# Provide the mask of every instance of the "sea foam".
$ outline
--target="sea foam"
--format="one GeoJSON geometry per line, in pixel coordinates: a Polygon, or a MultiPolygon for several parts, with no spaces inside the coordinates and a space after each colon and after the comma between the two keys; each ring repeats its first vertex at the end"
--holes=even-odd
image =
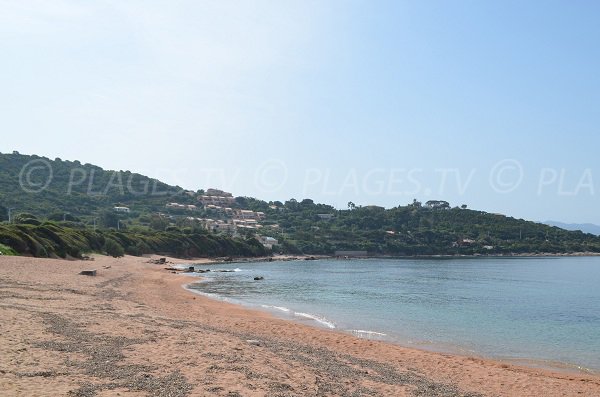
{"type": "Polygon", "coordinates": [[[307,313],[299,312],[294,312],[294,316],[306,318],[314,321],[327,327],[331,329],[335,329],[336,327],[334,323],[322,317],[321,317],[307,313]]]}

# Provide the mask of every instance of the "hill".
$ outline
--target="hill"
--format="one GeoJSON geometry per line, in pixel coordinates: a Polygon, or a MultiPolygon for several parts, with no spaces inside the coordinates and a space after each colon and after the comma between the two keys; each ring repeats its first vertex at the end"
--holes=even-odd
{"type": "MultiPolygon", "coordinates": [[[[265,211],[269,220],[277,225],[275,235],[285,237],[284,242],[288,251],[328,254],[338,250],[363,250],[373,254],[390,255],[453,255],[600,252],[600,237],[578,231],[570,231],[525,220],[458,207],[452,208],[445,201],[431,201],[424,204],[417,201],[389,209],[373,206],[363,207],[350,205],[349,210],[336,210],[332,207],[313,203],[309,198],[299,202],[291,200],[274,209],[266,203],[254,200],[249,203],[250,207],[265,211]]],[[[270,226],[265,221],[265,228],[270,226]]]]}
{"type": "Polygon", "coordinates": [[[53,159],[32,155],[22,155],[17,152],[9,154],[0,154],[0,203],[5,207],[41,216],[47,216],[53,213],[67,213],[76,217],[97,215],[100,211],[109,209],[116,205],[125,205],[140,213],[158,211],[163,209],[165,201],[175,199],[192,202],[181,187],[169,185],[148,177],[128,171],[115,171],[105,170],[100,167],[78,161],[64,161],[59,158],[53,159]]]}
{"type": "Polygon", "coordinates": [[[272,251],[297,254],[333,254],[340,250],[365,251],[372,255],[480,255],[542,253],[600,252],[600,237],[501,215],[452,206],[445,201],[433,200],[423,203],[416,201],[388,209],[375,206],[361,206],[348,203],[348,209],[340,210],[328,205],[315,203],[310,199],[269,202],[249,197],[233,197],[229,193],[215,190],[208,197],[203,190],[188,191],[130,171],[112,171],[82,162],[14,154],[0,154],[0,221],[5,221],[0,232],[0,241],[5,251],[33,255],[67,255],[69,243],[77,245],[79,253],[103,250],[106,239],[116,241],[125,252],[162,252],[177,255],[259,255],[272,251]],[[59,236],[65,236],[55,249],[48,235],[48,228],[59,236]],[[259,250],[256,243],[263,240],[259,250]],[[9,211],[12,219],[7,223],[9,211]]]}

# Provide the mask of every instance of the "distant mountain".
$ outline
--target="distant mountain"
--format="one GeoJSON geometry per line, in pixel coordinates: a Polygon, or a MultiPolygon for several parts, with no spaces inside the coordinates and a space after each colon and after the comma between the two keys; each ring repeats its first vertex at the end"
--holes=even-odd
{"type": "Polygon", "coordinates": [[[593,224],[589,223],[581,224],[571,224],[555,221],[545,221],[544,224],[551,226],[559,227],[559,228],[572,231],[576,231],[578,230],[583,232],[592,234],[600,236],[600,226],[593,224]]]}

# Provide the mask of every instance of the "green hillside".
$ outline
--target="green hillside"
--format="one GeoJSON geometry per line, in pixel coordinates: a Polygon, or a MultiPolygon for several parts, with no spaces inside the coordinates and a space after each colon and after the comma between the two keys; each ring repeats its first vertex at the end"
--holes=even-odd
{"type": "Polygon", "coordinates": [[[336,210],[332,207],[314,203],[310,200],[297,201],[289,200],[275,211],[263,203],[254,201],[251,206],[264,210],[270,220],[279,225],[277,236],[285,236],[289,249],[297,252],[330,253],[336,250],[365,250],[373,254],[392,255],[451,255],[549,253],[600,252],[600,238],[591,234],[585,234],[579,231],[567,231],[562,229],[511,217],[463,208],[445,206],[437,207],[438,202],[428,205],[417,202],[389,209],[378,207],[353,207],[347,210],[336,210]],[[332,219],[321,219],[320,214],[331,214],[332,219]]]}
{"type": "Polygon", "coordinates": [[[127,171],[109,171],[90,164],[11,153],[0,155],[0,222],[0,252],[40,256],[79,256],[87,252],[106,252],[113,240],[126,253],[137,254],[157,252],[181,256],[242,256],[263,255],[271,252],[256,241],[263,235],[279,240],[273,251],[297,254],[332,254],[339,250],[361,250],[373,255],[484,255],[538,253],[600,252],[600,237],[500,215],[453,206],[444,201],[414,202],[388,209],[372,206],[363,207],[348,203],[348,209],[338,210],[329,205],[315,203],[310,199],[268,202],[248,197],[237,197],[228,206],[229,214],[218,208],[204,207],[198,200],[203,191],[193,192],[127,171]],[[242,209],[264,213],[253,227],[231,227],[227,233],[206,226],[206,220],[221,221],[233,226],[235,217],[242,209]],[[194,206],[193,211],[165,205],[173,202],[194,206]],[[115,211],[120,205],[130,209],[125,214],[115,211]],[[11,222],[7,223],[9,208],[12,216],[11,222]]]}
{"type": "MultiPolygon", "coordinates": [[[[109,209],[116,205],[127,205],[133,211],[140,213],[159,211],[163,209],[166,202],[173,200],[192,202],[191,198],[185,194],[183,189],[177,186],[171,186],[154,179],[128,171],[111,171],[89,164],[84,164],[78,161],[64,161],[58,158],[53,160],[43,157],[19,154],[15,152],[11,154],[0,154],[0,204],[6,207],[44,217],[54,213],[67,213],[79,218],[94,215],[105,209],[109,209]]],[[[3,211],[1,216],[6,216],[3,211]]]]}

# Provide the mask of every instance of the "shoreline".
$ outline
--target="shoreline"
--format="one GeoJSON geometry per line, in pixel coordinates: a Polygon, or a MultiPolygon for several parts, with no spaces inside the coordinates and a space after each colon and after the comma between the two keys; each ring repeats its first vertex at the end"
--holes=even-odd
{"type": "Polygon", "coordinates": [[[426,396],[463,397],[600,395],[600,377],[588,374],[573,374],[532,368],[486,359],[431,352],[357,337],[276,318],[270,314],[190,293],[181,286],[198,279],[179,274],[169,274],[160,266],[147,263],[148,258],[128,257],[117,259],[97,256],[93,262],[15,257],[0,257],[0,314],[3,318],[0,349],[4,359],[0,364],[0,388],[8,395],[38,395],[112,396],[117,394],[134,397],[155,395],[188,396],[234,396],[255,397],[287,395],[302,396],[426,396]],[[78,275],[80,270],[98,268],[96,277],[78,275]]]}
{"type": "MultiPolygon", "coordinates": [[[[261,257],[230,257],[226,259],[222,257],[212,258],[205,257],[193,258],[176,258],[172,257],[170,261],[178,261],[184,264],[191,264],[196,263],[210,265],[232,263],[274,262],[283,261],[296,261],[329,259],[333,260],[338,259],[350,260],[371,259],[411,259],[416,260],[439,259],[489,259],[500,258],[504,259],[517,258],[525,258],[580,257],[595,257],[600,256],[600,253],[590,252],[575,252],[573,253],[521,253],[499,254],[446,255],[442,254],[438,255],[415,255],[411,256],[373,255],[349,257],[343,257],[332,255],[312,255],[308,254],[296,255],[277,255],[261,257]]],[[[157,253],[142,258],[161,257],[157,253]]]]}
{"type": "Polygon", "coordinates": [[[198,295],[216,302],[221,302],[237,306],[252,313],[266,313],[275,318],[301,325],[354,337],[363,340],[380,342],[408,349],[414,349],[420,351],[457,356],[466,359],[488,360],[504,364],[515,365],[532,369],[538,369],[567,374],[600,376],[600,369],[587,368],[575,363],[565,362],[549,359],[538,359],[530,357],[505,357],[481,354],[476,352],[466,353],[464,346],[439,344],[429,341],[418,341],[413,344],[387,334],[371,330],[348,330],[327,325],[333,323],[328,319],[319,320],[316,316],[312,317],[298,317],[293,309],[287,308],[287,312],[278,311],[275,307],[262,304],[256,304],[202,292],[189,286],[203,282],[203,276],[188,276],[195,280],[181,284],[182,288],[187,292],[194,295],[198,295]],[[374,334],[375,338],[363,337],[359,334],[374,334]]]}
{"type": "MultiPolygon", "coordinates": [[[[189,286],[203,281],[203,277],[194,275],[195,282],[182,284],[181,287],[188,292],[219,302],[236,305],[245,310],[252,312],[267,313],[275,318],[298,324],[348,335],[364,340],[377,341],[405,348],[437,353],[454,355],[469,359],[481,359],[488,360],[535,369],[540,369],[569,374],[600,376],[600,368],[588,368],[574,362],[566,362],[550,359],[527,357],[495,356],[468,350],[465,346],[437,343],[430,341],[417,341],[413,343],[408,339],[371,330],[359,330],[338,328],[331,319],[308,313],[297,313],[293,309],[248,302],[240,300],[202,292],[189,286]],[[375,337],[362,336],[371,334],[375,337]],[[280,309],[286,309],[283,313],[280,309]]],[[[239,260],[213,262],[209,261],[202,263],[208,265],[267,262],[287,261],[352,259],[356,260],[379,259],[415,259],[419,260],[438,259],[442,260],[461,259],[489,259],[500,258],[504,259],[580,257],[593,257],[600,256],[600,254],[582,252],[578,253],[559,255],[547,253],[543,254],[501,255],[488,255],[484,256],[472,255],[461,256],[375,257],[343,258],[323,255],[315,257],[309,255],[276,257],[246,258],[239,260]]],[[[192,258],[190,264],[195,263],[192,258]]],[[[178,269],[182,272],[188,271],[178,269]]]]}

